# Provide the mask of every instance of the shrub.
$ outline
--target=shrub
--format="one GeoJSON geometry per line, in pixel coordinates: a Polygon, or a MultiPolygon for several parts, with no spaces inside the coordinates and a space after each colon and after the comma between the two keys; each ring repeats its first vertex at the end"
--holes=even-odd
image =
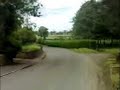
{"type": "Polygon", "coordinates": [[[6,63],[9,64],[13,63],[13,58],[15,58],[17,54],[21,49],[21,45],[19,41],[17,40],[16,39],[14,35],[15,34],[11,34],[6,41],[6,43],[4,43],[4,47],[6,48],[2,49],[4,50],[0,52],[6,56],[6,63]]]}
{"type": "Polygon", "coordinates": [[[40,36],[37,40],[38,45],[39,44],[42,44],[43,42],[42,38],[40,36]]]}
{"type": "Polygon", "coordinates": [[[26,29],[28,28],[24,28],[20,30],[19,29],[16,33],[15,31],[16,39],[20,42],[21,42],[22,45],[29,44],[36,42],[36,37],[35,33],[31,30],[26,29]]]}
{"type": "Polygon", "coordinates": [[[26,45],[22,46],[22,52],[26,52],[24,53],[29,52],[39,51],[39,50],[43,48],[39,45],[37,44],[28,44],[30,45],[26,45]]]}

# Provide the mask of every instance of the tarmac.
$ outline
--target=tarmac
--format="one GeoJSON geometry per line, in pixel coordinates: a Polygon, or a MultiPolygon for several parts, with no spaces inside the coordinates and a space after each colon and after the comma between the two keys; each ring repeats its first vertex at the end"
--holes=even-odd
{"type": "Polygon", "coordinates": [[[24,59],[16,58],[14,59],[15,63],[16,64],[10,65],[0,66],[0,77],[1,77],[14,73],[18,71],[32,66],[38,63],[39,61],[39,63],[43,61],[42,60],[46,57],[46,53],[44,51],[40,56],[34,59],[24,59]]]}

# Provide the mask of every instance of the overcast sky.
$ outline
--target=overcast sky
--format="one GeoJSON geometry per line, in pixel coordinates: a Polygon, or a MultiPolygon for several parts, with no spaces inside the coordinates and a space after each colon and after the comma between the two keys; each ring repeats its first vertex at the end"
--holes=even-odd
{"type": "Polygon", "coordinates": [[[48,28],[50,32],[51,31],[57,31],[70,30],[72,27],[72,22],[71,24],[72,19],[75,15],[75,14],[84,2],[88,0],[39,0],[39,2],[43,4],[43,7],[41,11],[43,16],[38,18],[33,18],[32,16],[31,21],[37,24],[37,27],[44,26],[48,28]]]}

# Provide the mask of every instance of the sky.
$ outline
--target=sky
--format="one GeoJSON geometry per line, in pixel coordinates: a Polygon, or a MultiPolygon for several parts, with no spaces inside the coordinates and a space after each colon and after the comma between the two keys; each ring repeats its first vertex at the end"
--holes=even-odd
{"type": "Polygon", "coordinates": [[[72,24],[72,19],[75,15],[75,14],[84,2],[88,0],[39,0],[39,2],[43,4],[43,8],[42,6],[41,11],[42,16],[40,17],[32,17],[31,16],[30,21],[36,23],[37,27],[43,26],[47,27],[49,31],[62,31],[66,30],[68,31],[72,28],[73,22],[72,24]]]}

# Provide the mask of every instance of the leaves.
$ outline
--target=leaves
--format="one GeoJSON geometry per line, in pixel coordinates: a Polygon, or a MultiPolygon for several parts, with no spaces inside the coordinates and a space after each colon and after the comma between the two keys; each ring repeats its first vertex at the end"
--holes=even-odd
{"type": "Polygon", "coordinates": [[[42,26],[39,28],[38,35],[44,38],[45,40],[48,35],[48,28],[47,28],[43,26],[42,26]]]}
{"type": "Polygon", "coordinates": [[[116,1],[112,0],[104,0],[100,2],[100,1],[98,2],[94,0],[89,1],[85,2],[82,6],[78,11],[76,14],[76,15],[73,19],[74,24],[73,25],[73,30],[74,36],[76,36],[80,38],[91,38],[98,39],[96,38],[103,39],[120,39],[120,21],[119,23],[120,17],[120,13],[118,5],[119,6],[120,6],[120,2],[117,0],[116,1]]]}

